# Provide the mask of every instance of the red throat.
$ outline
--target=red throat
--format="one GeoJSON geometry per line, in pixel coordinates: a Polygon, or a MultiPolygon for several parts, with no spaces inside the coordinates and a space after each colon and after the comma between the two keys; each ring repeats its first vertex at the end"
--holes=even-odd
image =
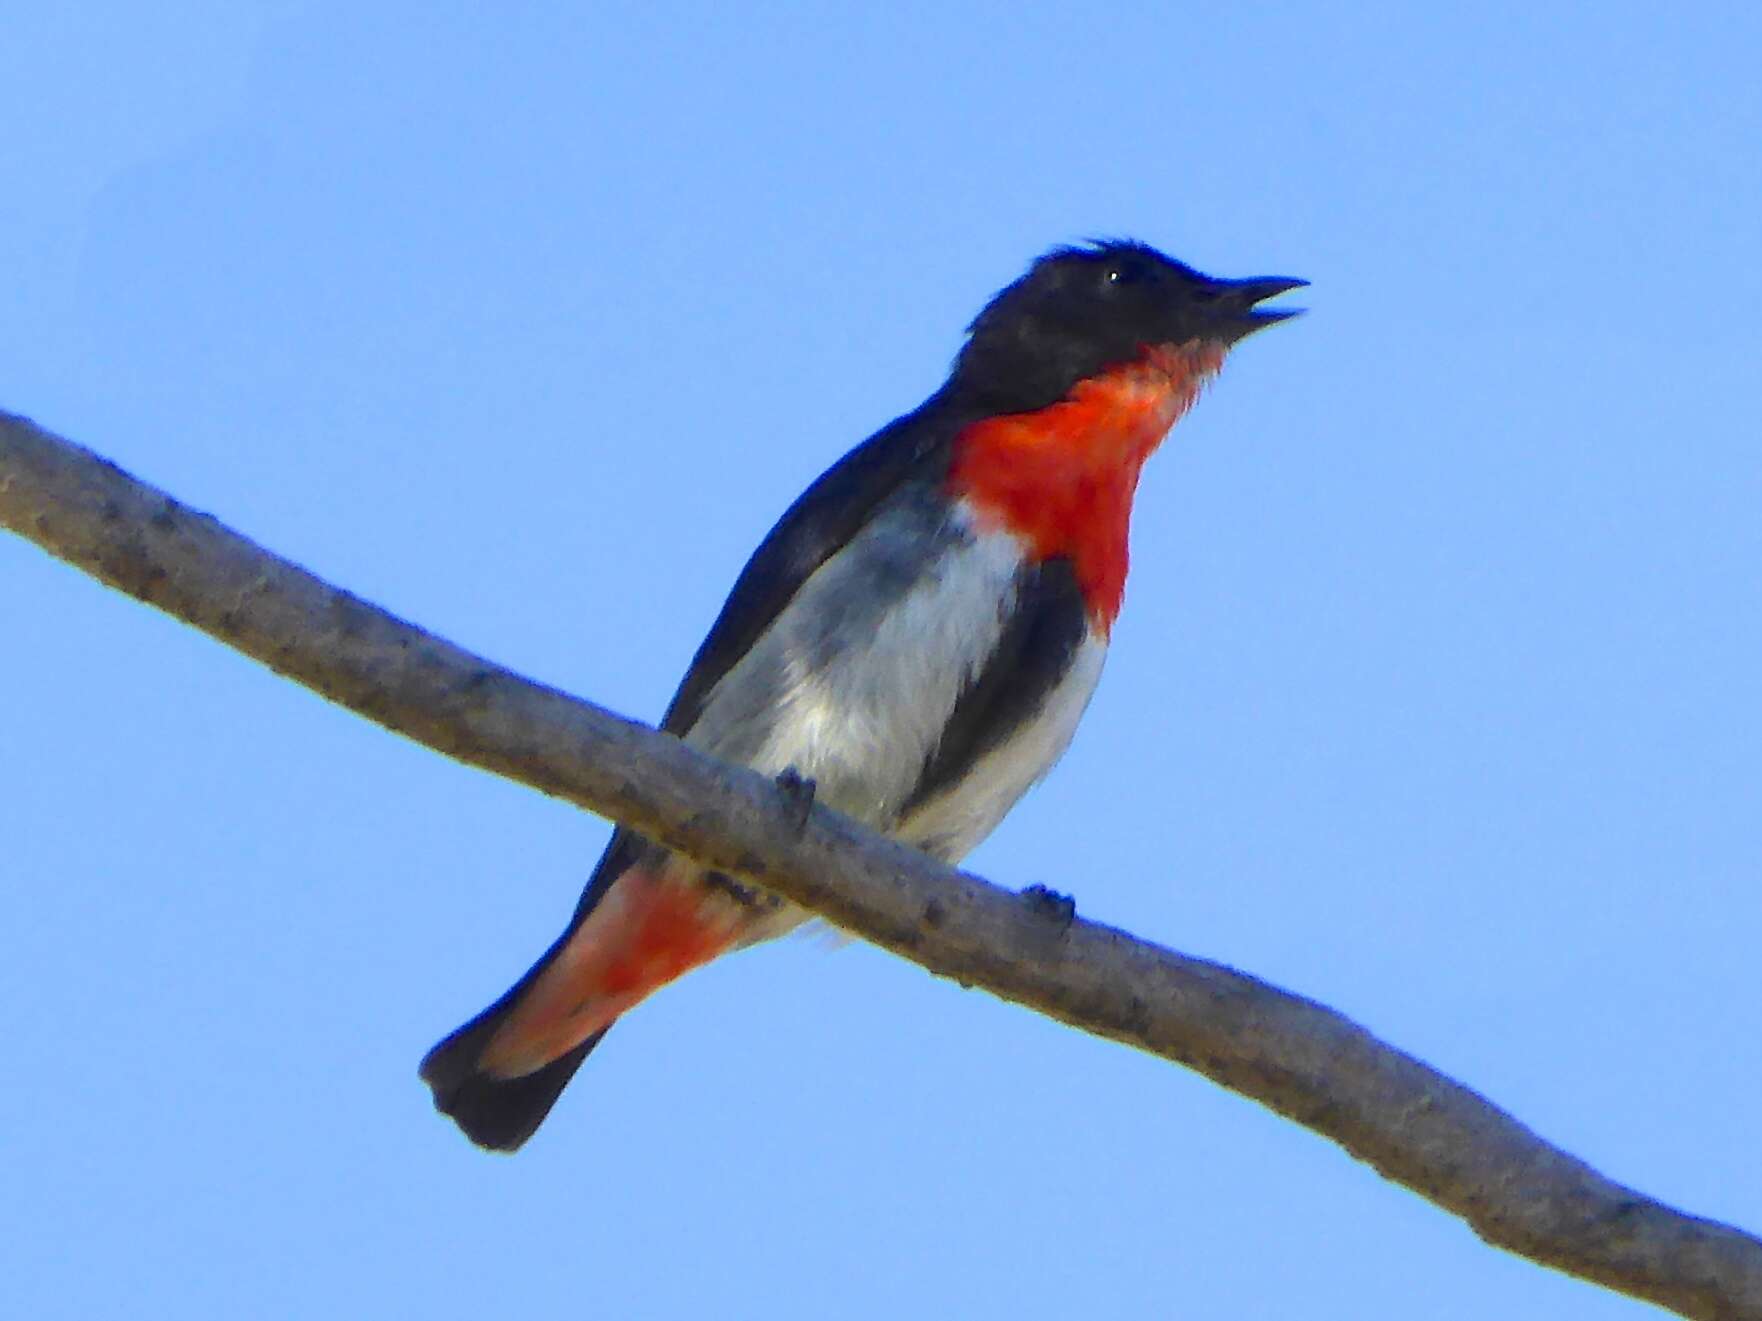
{"type": "Polygon", "coordinates": [[[1128,567],[1128,534],[1132,503],[1142,465],[1222,363],[1225,351],[1222,345],[1196,341],[1182,346],[1151,346],[1139,359],[1077,383],[1063,400],[1034,412],[988,418],[967,427],[956,437],[949,479],[952,494],[967,499],[985,524],[1005,529],[1026,541],[1034,558],[1070,557],[1094,625],[1105,635],[1120,611],[1128,567]]]}

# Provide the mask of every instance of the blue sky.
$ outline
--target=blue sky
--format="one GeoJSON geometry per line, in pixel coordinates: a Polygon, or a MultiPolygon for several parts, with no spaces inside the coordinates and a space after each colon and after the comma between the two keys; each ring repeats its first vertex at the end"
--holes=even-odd
{"type": "MultiPolygon", "coordinates": [[[[1094,233],[1137,235],[1216,273],[1306,275],[1310,316],[1248,343],[1146,472],[1134,530],[1134,572],[1103,687],[1066,762],[971,860],[982,875],[1073,891],[1081,911],[1315,996],[1471,1084],[1612,1176],[1700,1213],[1762,1228],[1762,974],[1761,448],[1753,408],[1762,342],[1762,21],[1749,6],[1233,6],[1186,13],[1153,6],[632,7],[224,4],[34,6],[7,17],[0,405],[38,418],[348,588],[533,676],[652,719],[756,538],[823,465],[936,386],[976,307],[1044,247],[1094,233]]],[[[1487,1249],[1465,1228],[1306,1132],[1173,1066],[1077,1034],[865,948],[792,940],[698,972],[621,1024],[518,1158],[484,1157],[429,1111],[416,1060],[551,940],[605,838],[603,823],[399,741],[9,539],[1,540],[0,979],[10,1069],[0,1100],[0,1272],[19,1316],[895,1316],[925,1304],[958,1317],[1624,1318],[1649,1310],[1487,1249]]]]}

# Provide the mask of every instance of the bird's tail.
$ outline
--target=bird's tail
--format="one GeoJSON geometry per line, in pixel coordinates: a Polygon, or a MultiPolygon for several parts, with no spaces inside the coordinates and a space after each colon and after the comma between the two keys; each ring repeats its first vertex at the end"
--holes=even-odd
{"type": "Polygon", "coordinates": [[[471,1141],[490,1150],[515,1151],[536,1131],[577,1069],[619,1016],[657,988],[731,947],[737,924],[702,886],[663,867],[631,867],[579,911],[569,929],[506,995],[433,1047],[421,1063],[420,1076],[432,1089],[436,1108],[453,1119],[471,1141]]]}
{"type": "Polygon", "coordinates": [[[555,1059],[526,1074],[506,1077],[484,1066],[484,1055],[552,955],[548,956],[493,1005],[453,1032],[429,1051],[420,1065],[420,1077],[431,1088],[436,1109],[451,1118],[472,1142],[485,1149],[510,1152],[519,1148],[536,1131],[580,1065],[609,1029],[609,1023],[555,1059]]]}

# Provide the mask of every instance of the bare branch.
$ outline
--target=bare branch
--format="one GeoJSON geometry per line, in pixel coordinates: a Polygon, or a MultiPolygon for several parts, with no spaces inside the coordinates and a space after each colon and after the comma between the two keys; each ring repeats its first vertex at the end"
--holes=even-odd
{"type": "Polygon", "coordinates": [[[1314,1130],[1466,1222],[1491,1244],[1696,1318],[1762,1318],[1762,1242],[1734,1228],[1681,1213],[1615,1183],[1540,1138],[1475,1093],[1378,1040],[1338,1013],[1223,966],[1183,956],[1099,924],[1069,918],[1060,904],[1016,895],[887,840],[749,770],[717,763],[669,737],[513,674],[337,590],[72,444],[0,412],[0,523],[102,581],[181,619],[343,706],[444,754],[618,820],[708,865],[759,883],[940,975],[983,988],[1073,1026],[1173,1060],[1314,1130]]]}

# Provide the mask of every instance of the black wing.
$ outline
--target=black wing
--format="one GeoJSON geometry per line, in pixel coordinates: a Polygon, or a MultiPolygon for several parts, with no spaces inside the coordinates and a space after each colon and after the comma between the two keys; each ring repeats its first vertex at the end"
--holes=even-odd
{"type": "Polygon", "coordinates": [[[958,421],[937,395],[916,411],[898,419],[844,456],[813,483],[782,516],[749,559],[688,670],[662,722],[661,729],[681,736],[697,721],[709,692],[765,631],[805,581],[818,568],[848,543],[888,497],[911,483],[928,480],[940,485],[958,421]]]}
{"type": "MultiPolygon", "coordinates": [[[[659,728],[681,736],[695,724],[712,689],[774,621],[808,577],[852,539],[890,496],[920,481],[940,484],[961,419],[940,393],[912,413],[900,417],[841,458],[809,486],[776,523],[747,562],[673,698],[659,728]]],[[[619,826],[591,876],[570,923],[571,933],[615,879],[652,846],[630,830],[619,826]]]]}

